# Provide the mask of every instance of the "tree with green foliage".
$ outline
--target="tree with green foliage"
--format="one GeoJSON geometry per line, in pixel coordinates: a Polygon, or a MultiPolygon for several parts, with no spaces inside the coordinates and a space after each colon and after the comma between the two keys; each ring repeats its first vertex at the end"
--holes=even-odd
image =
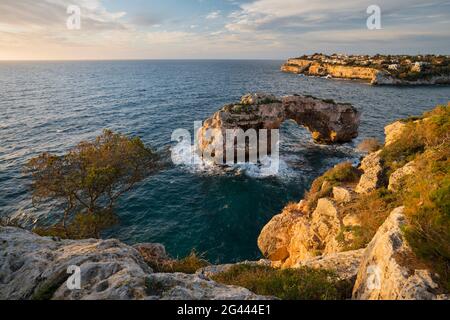
{"type": "Polygon", "coordinates": [[[161,167],[158,156],[151,148],[147,148],[140,138],[131,138],[105,129],[102,134],[93,141],[83,141],[73,148],[66,154],[61,156],[48,153],[44,153],[32,159],[27,163],[25,171],[31,175],[32,179],[31,187],[33,203],[38,204],[50,200],[62,208],[62,213],[58,223],[48,228],[36,228],[36,232],[42,235],[52,235],[67,238],[76,238],[99,237],[102,229],[114,225],[117,220],[114,210],[114,206],[119,197],[129,191],[145,178],[157,172],[161,167]]]}

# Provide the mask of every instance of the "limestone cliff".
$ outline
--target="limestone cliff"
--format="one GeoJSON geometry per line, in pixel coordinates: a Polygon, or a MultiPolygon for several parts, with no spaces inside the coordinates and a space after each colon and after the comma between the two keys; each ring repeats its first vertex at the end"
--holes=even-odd
{"type": "Polygon", "coordinates": [[[444,254],[448,248],[448,228],[437,224],[434,230],[430,230],[429,220],[420,221],[417,213],[423,207],[421,214],[443,215],[448,208],[448,197],[435,204],[436,194],[447,194],[446,183],[448,177],[448,152],[449,148],[447,127],[450,122],[450,105],[439,107],[418,119],[399,121],[386,127],[386,145],[380,150],[367,154],[356,169],[349,163],[339,165],[317,178],[303,200],[286,206],[282,213],[273,217],[262,230],[258,240],[258,246],[265,257],[271,260],[274,267],[295,268],[304,265],[311,265],[311,261],[332,261],[333,269],[339,269],[339,264],[330,257],[342,257],[347,254],[349,266],[359,266],[353,269],[358,275],[353,291],[353,299],[448,299],[446,283],[435,270],[445,270],[448,261],[444,254]],[[418,227],[420,231],[414,237],[424,236],[426,242],[433,234],[437,237],[429,244],[434,248],[435,244],[442,246],[443,256],[436,256],[441,262],[419,258],[415,252],[424,243],[415,243],[416,249],[412,249],[403,230],[408,230],[411,238],[411,230],[418,227]],[[425,176],[430,187],[423,187],[425,176]],[[414,177],[423,173],[423,177],[414,177]],[[355,176],[354,169],[359,171],[355,176]]]}
{"type": "MultiPolygon", "coordinates": [[[[2,254],[0,256],[0,299],[18,300],[31,299],[78,300],[129,300],[158,299],[189,300],[231,299],[235,300],[260,299],[268,298],[256,295],[244,288],[219,284],[213,281],[194,275],[178,273],[154,273],[150,267],[145,263],[142,255],[134,248],[124,244],[117,240],[63,240],[38,236],[28,231],[11,227],[0,227],[0,246],[2,254]],[[69,266],[80,266],[81,289],[70,290],[66,283],[69,276],[67,270],[69,266]]],[[[161,247],[156,245],[157,251],[161,251],[161,247]]]]}
{"type": "Polygon", "coordinates": [[[329,56],[321,54],[310,55],[299,58],[288,59],[286,63],[282,65],[281,70],[287,72],[315,76],[346,79],[357,79],[369,82],[374,85],[419,85],[442,84],[450,84],[450,69],[448,66],[450,59],[448,56],[437,57],[433,56],[376,56],[372,57],[368,56],[358,56],[336,55],[329,56]]]}

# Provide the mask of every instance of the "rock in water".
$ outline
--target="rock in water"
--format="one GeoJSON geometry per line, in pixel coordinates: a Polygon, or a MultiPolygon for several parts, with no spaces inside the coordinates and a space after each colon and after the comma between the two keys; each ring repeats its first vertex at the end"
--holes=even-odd
{"type": "MultiPolygon", "coordinates": [[[[203,127],[198,131],[199,151],[203,154],[209,154],[212,149],[216,159],[224,158],[226,147],[226,131],[229,130],[234,133],[238,130],[259,129],[278,129],[285,120],[292,119],[298,124],[304,126],[310,131],[315,142],[325,144],[348,142],[357,137],[360,118],[360,114],[351,104],[343,104],[328,100],[323,100],[308,96],[288,96],[281,98],[261,93],[244,95],[239,103],[228,105],[224,107],[204,122],[203,127]]],[[[247,156],[249,151],[248,146],[244,146],[247,156]]],[[[234,141],[234,148],[239,148],[234,141]]],[[[267,147],[269,154],[271,146],[267,147]]]]}

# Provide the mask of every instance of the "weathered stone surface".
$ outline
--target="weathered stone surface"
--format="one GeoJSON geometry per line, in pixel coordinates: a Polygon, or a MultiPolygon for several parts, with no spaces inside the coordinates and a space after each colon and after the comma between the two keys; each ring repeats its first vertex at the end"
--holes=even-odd
{"type": "Polygon", "coordinates": [[[245,288],[220,284],[213,281],[202,278],[198,275],[191,275],[179,273],[154,273],[147,277],[148,295],[147,299],[168,300],[266,300],[275,299],[274,297],[260,296],[253,293],[245,288]]]}
{"type": "Polygon", "coordinates": [[[345,280],[355,280],[364,251],[364,249],[359,249],[361,250],[348,251],[325,255],[313,258],[309,260],[301,261],[292,267],[296,268],[304,266],[317,269],[323,269],[332,270],[336,272],[340,279],[345,280]]]}
{"type": "Polygon", "coordinates": [[[403,179],[407,176],[415,173],[416,169],[413,161],[411,161],[401,168],[400,168],[393,172],[389,178],[389,181],[388,190],[393,191],[399,191],[401,187],[403,179]]]}
{"type": "Polygon", "coordinates": [[[417,57],[408,58],[399,56],[395,57],[372,57],[358,56],[336,55],[329,56],[322,54],[315,54],[298,58],[288,59],[286,63],[282,65],[281,70],[285,72],[330,78],[356,79],[367,81],[374,85],[419,85],[450,84],[450,75],[439,72],[430,72],[434,67],[426,62],[413,62],[417,57]],[[410,72],[414,72],[419,74],[419,79],[407,79],[403,77],[399,77],[398,69],[400,65],[408,67],[410,72]],[[386,63],[386,59],[394,59],[386,63]]]}
{"type": "MultiPolygon", "coordinates": [[[[32,233],[21,229],[9,227],[0,227],[0,299],[74,299],[78,300],[111,299],[265,299],[268,297],[260,297],[243,288],[232,286],[227,286],[203,279],[196,275],[174,274],[154,274],[137,250],[116,240],[61,240],[37,236],[32,233]],[[69,290],[66,281],[69,276],[66,269],[70,266],[79,266],[81,271],[81,290],[69,290]]],[[[165,251],[161,245],[147,244],[140,247],[150,257],[165,257],[165,251]]]]}
{"type": "Polygon", "coordinates": [[[30,232],[15,228],[0,228],[0,240],[2,254],[0,258],[0,298],[7,299],[25,299],[36,298],[73,299],[139,299],[145,297],[145,277],[151,270],[136,250],[116,240],[89,240],[75,241],[67,240],[61,241],[40,237],[30,232]],[[68,277],[67,268],[72,265],[81,267],[82,290],[68,291],[65,281],[68,277]],[[53,288],[54,294],[48,288],[53,288]]]}
{"type": "Polygon", "coordinates": [[[352,201],[352,197],[351,192],[348,188],[340,187],[333,187],[333,196],[334,200],[338,203],[347,203],[351,201],[352,201]]]}
{"type": "Polygon", "coordinates": [[[258,245],[264,256],[271,260],[274,266],[290,267],[296,264],[300,261],[310,259],[320,254],[327,254],[341,251],[342,247],[336,239],[341,229],[342,225],[337,209],[333,201],[327,198],[323,198],[318,201],[317,206],[311,214],[298,210],[293,210],[291,205],[285,209],[282,214],[275,216],[263,229],[258,239],[258,245]]]}
{"type": "Polygon", "coordinates": [[[231,264],[213,265],[202,268],[198,270],[197,270],[196,274],[204,278],[210,278],[215,275],[225,272],[229,271],[231,268],[237,265],[241,265],[262,266],[271,266],[271,261],[269,260],[262,259],[258,261],[245,261],[237,263],[231,264]]]}
{"type": "Polygon", "coordinates": [[[360,168],[364,172],[360,179],[359,183],[354,191],[361,194],[369,193],[385,184],[385,176],[384,178],[385,171],[383,165],[382,160],[380,156],[381,150],[376,152],[375,152],[368,155],[362,160],[360,168]]]}
{"type": "Polygon", "coordinates": [[[364,253],[353,291],[353,299],[371,300],[424,299],[435,299],[438,286],[434,281],[431,272],[427,270],[415,269],[411,263],[402,263],[402,261],[414,259],[414,254],[404,238],[401,229],[406,222],[403,212],[403,206],[393,210],[367,247],[364,253]]]}
{"type": "MultiPolygon", "coordinates": [[[[225,158],[226,134],[227,130],[235,133],[239,130],[259,129],[278,129],[285,120],[290,119],[307,128],[312,134],[313,139],[319,143],[340,143],[350,141],[358,135],[360,114],[351,104],[341,104],[330,101],[304,96],[289,96],[281,98],[261,93],[244,95],[239,103],[225,106],[204,122],[203,126],[198,133],[198,150],[205,156],[213,155],[216,160],[225,158]]],[[[250,152],[248,146],[241,146],[234,142],[232,148],[245,151],[247,156],[250,152]]],[[[270,154],[271,146],[269,142],[268,150],[270,154]]]]}
{"type": "Polygon", "coordinates": [[[397,121],[389,125],[384,128],[385,132],[385,146],[388,146],[394,142],[399,138],[403,131],[406,125],[402,122],[401,121],[397,121]]]}
{"type": "Polygon", "coordinates": [[[133,246],[141,255],[146,263],[151,266],[161,266],[169,264],[173,261],[168,255],[165,248],[162,244],[154,243],[143,243],[141,244],[137,244],[133,246]]]}
{"type": "Polygon", "coordinates": [[[285,210],[280,214],[275,216],[264,226],[258,238],[258,246],[264,256],[273,261],[285,261],[289,256],[289,248],[292,236],[291,230],[302,217],[303,213],[300,211],[293,211],[285,210]]]}

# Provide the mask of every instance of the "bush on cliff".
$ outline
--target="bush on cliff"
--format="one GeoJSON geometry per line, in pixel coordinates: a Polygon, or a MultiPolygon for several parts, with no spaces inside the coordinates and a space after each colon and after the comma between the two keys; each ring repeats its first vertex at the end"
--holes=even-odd
{"type": "Polygon", "coordinates": [[[434,270],[440,275],[441,284],[446,288],[448,293],[450,290],[450,142],[448,141],[440,146],[429,150],[415,159],[415,165],[418,169],[415,175],[407,178],[404,190],[401,192],[405,208],[405,212],[409,219],[409,223],[405,230],[406,237],[418,257],[423,259],[434,270]]]}
{"type": "Polygon", "coordinates": [[[152,149],[146,147],[139,138],[132,138],[106,130],[93,141],[83,141],[64,155],[60,156],[48,153],[44,153],[30,160],[26,166],[26,173],[30,174],[32,178],[31,186],[34,205],[46,201],[52,201],[51,204],[58,205],[61,214],[56,224],[50,227],[40,227],[35,230],[42,235],[53,235],[65,238],[74,238],[99,237],[100,231],[114,223],[114,206],[118,198],[133,188],[139,182],[149,175],[154,173],[160,168],[158,156],[152,149]]]}
{"type": "Polygon", "coordinates": [[[413,118],[406,122],[406,126],[396,141],[384,148],[381,154],[390,173],[409,162],[414,160],[415,174],[407,177],[403,187],[396,195],[405,207],[405,213],[408,219],[408,224],[404,231],[407,239],[417,256],[433,270],[440,275],[441,284],[450,292],[450,104],[446,106],[439,106],[421,117],[413,118]]]}
{"type": "Polygon", "coordinates": [[[270,267],[240,264],[234,266],[228,271],[218,274],[212,277],[214,281],[229,285],[234,285],[244,287],[257,294],[261,295],[274,296],[284,300],[330,300],[345,299],[351,297],[351,285],[344,281],[339,280],[333,271],[314,269],[305,267],[297,269],[275,269],[270,267]]]}
{"type": "Polygon", "coordinates": [[[198,253],[193,249],[189,255],[181,259],[172,259],[161,264],[154,264],[150,265],[155,272],[166,273],[175,273],[177,272],[189,274],[194,274],[198,270],[205,267],[209,266],[210,264],[202,255],[198,253]]]}

